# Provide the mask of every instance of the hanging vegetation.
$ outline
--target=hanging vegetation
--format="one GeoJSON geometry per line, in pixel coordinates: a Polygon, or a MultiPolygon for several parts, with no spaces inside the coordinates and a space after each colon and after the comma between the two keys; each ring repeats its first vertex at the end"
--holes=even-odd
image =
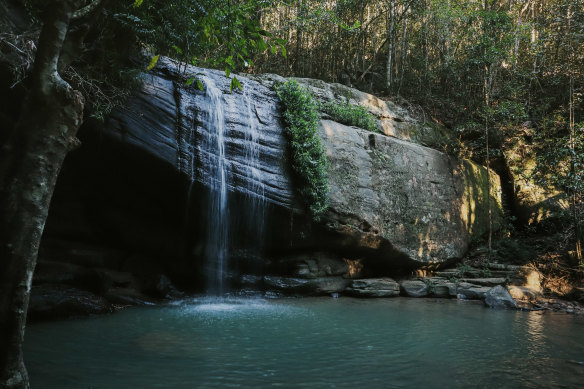
{"type": "Polygon", "coordinates": [[[320,118],[316,104],[309,92],[293,79],[285,83],[275,86],[276,92],[282,103],[283,115],[286,127],[286,132],[289,142],[292,159],[292,166],[300,192],[314,220],[318,221],[327,209],[329,187],[327,177],[328,163],[323,146],[318,134],[318,125],[320,118]]]}

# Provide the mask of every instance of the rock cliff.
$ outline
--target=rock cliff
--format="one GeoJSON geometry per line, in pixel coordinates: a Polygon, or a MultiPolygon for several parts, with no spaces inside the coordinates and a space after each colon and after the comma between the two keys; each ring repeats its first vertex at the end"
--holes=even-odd
{"type": "Polygon", "coordinates": [[[229,92],[229,81],[221,72],[190,67],[183,74],[171,60],[161,58],[155,70],[145,76],[142,88],[99,129],[88,127],[81,132],[83,146],[68,157],[55,194],[41,255],[40,274],[55,261],[71,262],[76,266],[113,268],[117,271],[148,273],[148,269],[172,275],[191,287],[205,277],[205,234],[210,222],[205,215],[213,182],[211,168],[217,160],[202,145],[214,136],[214,122],[220,109],[223,126],[226,184],[230,195],[227,208],[231,232],[230,271],[249,274],[268,273],[308,278],[329,275],[318,258],[324,256],[340,270],[334,276],[356,277],[362,274],[385,276],[393,270],[447,262],[459,258],[465,253],[472,238],[483,234],[487,227],[487,203],[491,201],[495,223],[500,221],[501,194],[498,177],[491,175],[491,199],[486,195],[487,170],[468,161],[457,161],[433,148],[446,135],[442,128],[415,120],[404,108],[350,88],[314,80],[300,80],[318,100],[350,99],[351,103],[362,105],[376,116],[379,134],[340,124],[323,115],[320,133],[329,158],[330,208],[321,224],[312,224],[305,215],[290,178],[286,145],[277,98],[270,86],[281,77],[271,75],[251,77],[239,76],[244,90],[229,92]],[[245,251],[249,240],[260,233],[266,235],[261,253],[245,251]],[[262,223],[263,229],[250,228],[251,198],[260,199],[262,211],[255,213],[253,223],[262,223]],[[206,91],[185,84],[186,75],[199,73],[206,91]],[[222,93],[213,100],[209,92],[211,86],[222,93]],[[316,270],[304,271],[312,262],[316,270]]]}

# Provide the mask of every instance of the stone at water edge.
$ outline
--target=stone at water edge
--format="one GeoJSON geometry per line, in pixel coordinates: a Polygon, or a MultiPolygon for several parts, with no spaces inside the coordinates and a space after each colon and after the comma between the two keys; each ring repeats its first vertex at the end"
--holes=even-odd
{"type": "Polygon", "coordinates": [[[400,292],[400,286],[397,282],[390,278],[373,278],[371,279],[361,279],[353,280],[352,285],[345,290],[347,294],[359,297],[388,297],[399,296],[400,292]]]}
{"type": "Polygon", "coordinates": [[[342,292],[349,284],[351,281],[340,277],[323,277],[312,279],[290,277],[266,276],[263,278],[265,287],[273,291],[286,293],[290,294],[317,295],[325,295],[342,292]]]}
{"type": "Polygon", "coordinates": [[[480,300],[485,299],[486,295],[492,288],[473,284],[466,282],[460,282],[456,288],[457,298],[461,299],[480,300]]]}
{"type": "Polygon", "coordinates": [[[518,305],[508,292],[506,288],[500,285],[497,285],[489,290],[486,294],[484,302],[488,307],[495,308],[502,308],[517,309],[518,305]]]}
{"type": "Polygon", "coordinates": [[[407,280],[401,282],[401,288],[407,296],[412,297],[423,297],[427,296],[429,291],[428,285],[424,282],[420,280],[407,280]]]}

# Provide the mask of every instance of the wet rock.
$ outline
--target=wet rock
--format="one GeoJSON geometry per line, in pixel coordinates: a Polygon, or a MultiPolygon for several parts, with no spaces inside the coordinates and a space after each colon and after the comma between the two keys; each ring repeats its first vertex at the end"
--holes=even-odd
{"type": "Polygon", "coordinates": [[[428,286],[428,294],[432,295],[432,296],[445,298],[450,297],[456,297],[457,293],[457,287],[456,283],[450,281],[442,277],[429,277],[424,279],[428,286]]]}
{"type": "Polygon", "coordinates": [[[346,288],[346,293],[358,297],[392,297],[400,295],[400,286],[397,282],[390,278],[372,278],[370,279],[363,279],[353,280],[350,287],[346,288]]]}
{"type": "Polygon", "coordinates": [[[518,305],[508,292],[506,288],[500,285],[497,285],[489,290],[486,294],[484,302],[488,307],[495,308],[500,308],[517,309],[518,305]]]}
{"type": "Polygon", "coordinates": [[[412,297],[424,297],[428,295],[429,290],[428,285],[424,281],[418,280],[408,280],[400,282],[401,289],[407,296],[412,297]]]}
{"type": "Polygon", "coordinates": [[[64,285],[44,285],[32,287],[29,306],[28,315],[31,320],[40,320],[57,319],[95,314],[101,314],[113,312],[115,308],[106,299],[91,292],[74,288],[64,285]]]}
{"type": "Polygon", "coordinates": [[[145,293],[156,298],[164,298],[169,299],[182,297],[184,294],[177,289],[166,275],[162,274],[147,278],[143,287],[145,293]]]}
{"type": "Polygon", "coordinates": [[[262,286],[263,282],[263,278],[261,276],[250,274],[244,274],[239,277],[239,286],[242,288],[258,289],[262,286]]]}
{"type": "Polygon", "coordinates": [[[103,297],[107,299],[112,304],[116,305],[116,308],[121,307],[140,305],[151,305],[156,303],[156,300],[143,294],[135,289],[131,288],[118,287],[114,287],[109,290],[105,293],[103,297]]]}
{"type": "Polygon", "coordinates": [[[336,276],[348,276],[350,270],[348,262],[338,256],[321,252],[316,252],[316,253],[290,257],[281,259],[281,263],[294,264],[295,268],[293,272],[296,276],[303,278],[314,278],[336,276]]]}
{"type": "Polygon", "coordinates": [[[456,290],[458,299],[484,300],[486,293],[492,288],[490,287],[480,286],[466,282],[458,283],[456,290]]]}
{"type": "Polygon", "coordinates": [[[176,289],[172,283],[169,278],[164,275],[161,275],[156,285],[156,291],[162,295],[167,298],[174,298],[181,297],[183,294],[176,289]]]}
{"type": "Polygon", "coordinates": [[[311,279],[289,277],[265,276],[264,281],[265,287],[270,290],[281,292],[287,294],[318,295],[324,295],[342,292],[349,285],[351,281],[340,277],[327,277],[311,279]]]}

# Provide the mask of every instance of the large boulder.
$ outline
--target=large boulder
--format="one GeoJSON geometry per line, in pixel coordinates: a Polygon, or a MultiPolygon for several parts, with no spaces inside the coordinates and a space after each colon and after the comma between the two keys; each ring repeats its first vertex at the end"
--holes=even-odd
{"type": "Polygon", "coordinates": [[[491,289],[486,293],[484,302],[488,307],[495,308],[502,308],[517,309],[518,305],[505,287],[501,285],[497,285],[491,289]]]}
{"type": "Polygon", "coordinates": [[[351,127],[328,120],[322,120],[321,134],[331,166],[329,171],[330,201],[329,224],[339,230],[350,230],[357,235],[368,235],[372,244],[385,240],[391,243],[392,248],[407,255],[411,260],[420,263],[442,262],[463,256],[473,236],[480,236],[486,231],[488,224],[488,204],[490,200],[496,226],[501,219],[501,192],[498,176],[491,174],[491,198],[487,199],[487,174],[485,169],[469,161],[457,162],[439,151],[413,143],[351,127]]]}
{"type": "Polygon", "coordinates": [[[421,280],[405,280],[400,283],[402,291],[409,297],[425,297],[430,293],[429,287],[427,283],[421,280]]]}
{"type": "MultiPolygon", "coordinates": [[[[161,57],[155,69],[143,78],[143,86],[100,127],[85,126],[80,133],[83,146],[68,156],[57,186],[46,228],[41,261],[68,261],[65,250],[71,241],[89,243],[93,252],[116,253],[102,266],[150,275],[166,274],[180,288],[202,285],[210,267],[206,248],[209,226],[219,224],[210,220],[208,214],[216,181],[213,171],[217,156],[203,146],[217,137],[214,121],[221,119],[225,154],[227,202],[224,224],[230,229],[228,239],[231,271],[241,274],[275,274],[317,279],[324,277],[380,277],[393,270],[443,262],[462,257],[472,239],[486,231],[488,203],[492,205],[496,223],[500,218],[501,191],[497,175],[491,174],[491,195],[488,199],[486,169],[468,161],[456,161],[439,151],[425,146],[441,135],[394,104],[346,87],[301,79],[316,97],[327,102],[349,94],[350,102],[360,104],[376,115],[381,133],[372,133],[323,118],[320,133],[329,160],[330,208],[320,224],[311,224],[294,189],[278,99],[270,87],[278,76],[250,77],[238,75],[244,90],[230,91],[230,80],[222,72],[186,66],[186,74],[199,74],[206,90],[186,85],[184,75],[175,62],[161,57]],[[264,251],[247,251],[249,243],[266,246],[264,251]],[[282,258],[292,259],[293,267],[279,263],[282,258]],[[322,252],[327,256],[314,260],[314,254],[322,252]]],[[[306,288],[326,292],[337,288],[311,285],[306,288]]],[[[75,255],[82,259],[94,259],[90,256],[75,255]]]]}

